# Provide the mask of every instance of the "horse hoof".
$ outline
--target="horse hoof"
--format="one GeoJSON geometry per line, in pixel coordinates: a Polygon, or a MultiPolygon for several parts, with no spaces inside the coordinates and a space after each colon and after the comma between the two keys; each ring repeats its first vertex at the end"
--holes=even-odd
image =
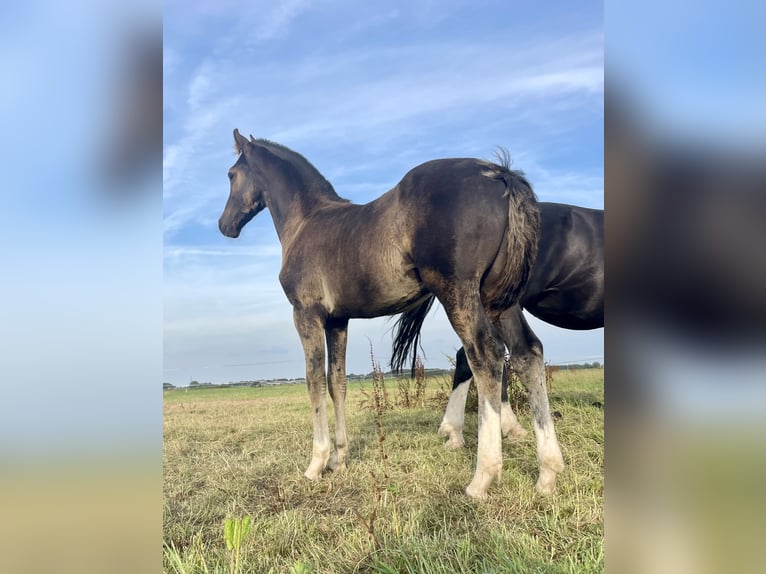
{"type": "Polygon", "coordinates": [[[549,477],[545,477],[541,475],[538,480],[535,486],[535,489],[537,493],[543,496],[548,496],[552,495],[556,492],[556,488],[555,475],[551,478],[549,477]]]}
{"type": "Polygon", "coordinates": [[[465,489],[465,494],[469,497],[473,499],[482,501],[487,500],[487,494],[486,490],[483,490],[476,488],[469,484],[465,489]]]}
{"type": "Polygon", "coordinates": [[[464,442],[462,438],[450,437],[448,441],[444,445],[446,450],[458,450],[464,447],[464,442]]]}
{"type": "Polygon", "coordinates": [[[510,429],[506,430],[503,434],[506,439],[513,440],[520,440],[525,438],[528,434],[527,430],[520,426],[515,426],[510,429]]]}
{"type": "Polygon", "coordinates": [[[538,482],[535,487],[536,492],[540,495],[545,496],[550,496],[556,493],[555,484],[551,485],[542,485],[538,482]]]}
{"type": "Polygon", "coordinates": [[[309,469],[304,473],[304,477],[313,482],[318,482],[321,478],[321,472],[311,471],[313,470],[309,469]]]}
{"type": "Polygon", "coordinates": [[[342,472],[346,470],[345,457],[345,452],[339,463],[339,456],[337,452],[334,452],[331,456],[327,464],[327,469],[335,473],[342,472]]]}

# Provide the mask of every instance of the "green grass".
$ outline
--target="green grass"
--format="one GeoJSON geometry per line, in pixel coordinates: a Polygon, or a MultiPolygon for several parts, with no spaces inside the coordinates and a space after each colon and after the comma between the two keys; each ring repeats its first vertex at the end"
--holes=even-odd
{"type": "MultiPolygon", "coordinates": [[[[591,404],[603,400],[603,370],[557,371],[551,389],[551,409],[562,413],[555,423],[567,467],[559,477],[557,494],[544,499],[533,492],[537,469],[529,412],[518,413],[520,421],[530,432],[526,440],[503,443],[504,469],[501,480],[492,486],[487,502],[472,501],[461,492],[473,475],[476,452],[477,415],[466,415],[466,450],[447,452],[436,432],[444,409],[431,403],[427,408],[396,409],[383,413],[387,463],[382,462],[374,413],[360,407],[372,384],[349,382],[347,420],[351,444],[347,472],[336,475],[327,472],[320,483],[311,483],[301,476],[310,459],[311,437],[310,407],[305,385],[252,388],[174,390],[165,392],[164,491],[164,570],[169,573],[228,573],[233,571],[223,532],[225,519],[251,516],[251,529],[241,546],[237,572],[267,573],[404,572],[603,572],[603,410],[591,404]]],[[[433,398],[449,381],[429,380],[428,397],[433,398]]],[[[396,396],[396,381],[385,380],[392,398],[396,396]]]]}

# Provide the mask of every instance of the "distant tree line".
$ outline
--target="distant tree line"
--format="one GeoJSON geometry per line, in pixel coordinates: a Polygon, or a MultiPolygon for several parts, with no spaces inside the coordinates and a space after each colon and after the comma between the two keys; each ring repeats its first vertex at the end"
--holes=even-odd
{"type": "Polygon", "coordinates": [[[595,361],[591,363],[586,362],[578,364],[549,365],[547,366],[553,370],[568,370],[591,369],[600,369],[604,367],[599,361],[595,361]]]}
{"type": "MultiPolygon", "coordinates": [[[[258,387],[267,385],[290,384],[297,384],[306,382],[304,378],[287,379],[283,378],[252,381],[243,381],[224,383],[201,382],[194,380],[190,382],[187,388],[191,389],[208,388],[217,388],[240,387],[246,386],[251,387],[258,387]]],[[[591,363],[587,363],[558,365],[547,365],[551,371],[561,370],[600,369],[604,367],[598,360],[591,363]]],[[[433,369],[425,369],[426,376],[432,376],[451,375],[453,371],[449,369],[431,368],[433,369]]],[[[347,374],[347,380],[350,381],[372,380],[374,372],[364,374],[347,374]]],[[[163,390],[171,390],[179,387],[169,382],[163,382],[163,390]]],[[[395,378],[399,376],[390,371],[384,373],[384,376],[395,378]]]]}
{"type": "MultiPolygon", "coordinates": [[[[452,373],[451,369],[432,368],[430,369],[424,369],[426,376],[451,375],[452,373]]],[[[371,372],[366,374],[347,374],[347,380],[351,381],[356,380],[369,380],[373,379],[375,372],[371,372]]],[[[401,376],[391,371],[383,372],[383,376],[396,378],[401,376]]],[[[408,376],[406,370],[402,376],[408,376]]]]}
{"type": "Polygon", "coordinates": [[[193,379],[188,386],[177,386],[169,382],[163,382],[163,390],[170,390],[178,388],[194,389],[207,388],[205,389],[216,388],[245,387],[258,387],[268,385],[291,384],[303,383],[306,380],[302,378],[296,379],[279,379],[257,380],[222,383],[200,382],[193,379]]]}

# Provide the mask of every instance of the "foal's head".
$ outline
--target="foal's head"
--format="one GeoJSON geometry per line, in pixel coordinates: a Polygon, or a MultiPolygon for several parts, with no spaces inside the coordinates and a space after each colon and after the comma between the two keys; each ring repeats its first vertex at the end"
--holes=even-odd
{"type": "Polygon", "coordinates": [[[238,237],[243,227],[254,217],[266,207],[263,195],[265,187],[265,179],[264,175],[254,162],[248,162],[248,156],[252,156],[255,147],[235,129],[234,131],[235,149],[239,154],[238,159],[228,172],[230,183],[230,194],[223,212],[219,219],[219,229],[226,236],[234,238],[238,237]]]}

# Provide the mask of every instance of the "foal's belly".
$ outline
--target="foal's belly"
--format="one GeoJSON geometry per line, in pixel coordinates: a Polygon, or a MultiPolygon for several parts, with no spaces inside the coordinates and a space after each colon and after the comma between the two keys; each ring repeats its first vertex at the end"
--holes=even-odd
{"type": "Polygon", "coordinates": [[[427,294],[416,280],[401,278],[394,280],[347,282],[341,297],[337,297],[333,302],[333,307],[329,312],[334,316],[352,318],[371,318],[399,313],[421,301],[427,294]]]}

